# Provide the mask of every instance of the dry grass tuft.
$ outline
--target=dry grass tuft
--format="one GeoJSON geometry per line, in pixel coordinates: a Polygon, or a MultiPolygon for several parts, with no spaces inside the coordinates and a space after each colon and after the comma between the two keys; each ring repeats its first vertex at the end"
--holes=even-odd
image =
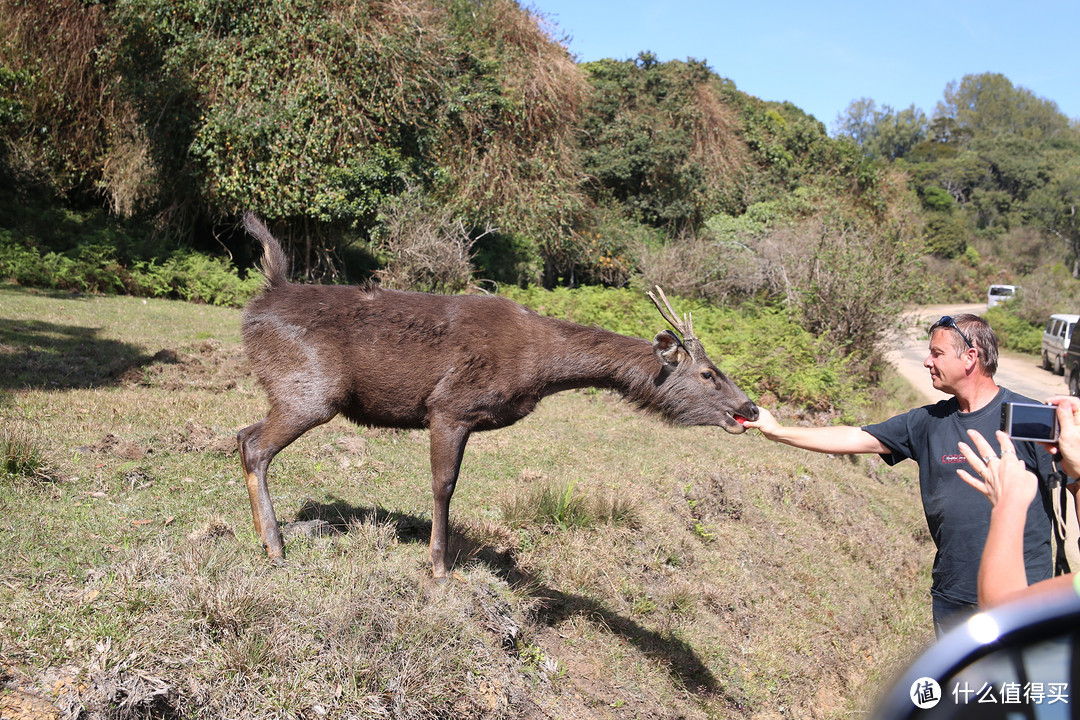
{"type": "Polygon", "coordinates": [[[44,478],[47,464],[45,452],[40,442],[30,430],[23,425],[18,424],[0,430],[0,467],[7,475],[25,478],[44,478]]]}
{"type": "Polygon", "coordinates": [[[502,502],[502,513],[504,521],[512,527],[520,528],[529,525],[556,528],[563,531],[573,528],[589,528],[602,524],[634,528],[640,527],[642,511],[637,501],[613,492],[591,495],[583,493],[574,481],[559,485],[548,482],[537,485],[522,493],[513,494],[502,502]]]}

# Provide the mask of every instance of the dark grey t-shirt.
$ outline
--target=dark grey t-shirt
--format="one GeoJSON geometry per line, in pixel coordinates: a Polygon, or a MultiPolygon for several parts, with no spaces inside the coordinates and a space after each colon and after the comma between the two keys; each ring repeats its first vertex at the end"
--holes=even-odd
{"type": "MultiPolygon", "coordinates": [[[[997,453],[1000,449],[994,433],[999,427],[1002,402],[1035,402],[1002,387],[990,405],[971,413],[961,413],[955,397],[918,408],[880,423],[862,428],[894,451],[881,457],[891,466],[909,457],[918,463],[922,500],[929,531],[937,547],[933,570],[932,593],[954,603],[977,603],[977,574],[990,522],[991,504],[981,493],[967,485],[956,473],[956,468],[963,468],[973,475],[977,475],[957,448],[960,440],[974,446],[966,432],[970,428],[980,431],[997,453]]],[[[1029,508],[1024,533],[1024,555],[1029,585],[1052,575],[1051,524],[1052,506],[1046,480],[1052,470],[1050,455],[1034,442],[1016,442],[1017,455],[1040,479],[1040,491],[1029,508]]]]}

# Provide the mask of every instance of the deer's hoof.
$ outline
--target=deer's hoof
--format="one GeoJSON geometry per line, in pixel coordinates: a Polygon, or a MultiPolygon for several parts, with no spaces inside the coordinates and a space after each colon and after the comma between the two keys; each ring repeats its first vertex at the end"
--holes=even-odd
{"type": "Polygon", "coordinates": [[[285,562],[283,548],[273,549],[264,543],[263,548],[267,555],[270,564],[276,567],[284,566],[285,562]]]}

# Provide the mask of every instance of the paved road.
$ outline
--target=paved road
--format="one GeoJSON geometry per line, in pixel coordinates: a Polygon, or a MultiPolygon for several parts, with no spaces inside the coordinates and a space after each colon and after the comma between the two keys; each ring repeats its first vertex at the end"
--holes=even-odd
{"type": "MultiPolygon", "coordinates": [[[[956,315],[964,313],[980,314],[986,310],[985,304],[947,305],[923,306],[911,310],[907,324],[908,330],[898,335],[895,348],[888,356],[901,373],[930,403],[949,396],[932,388],[928,371],[921,365],[927,355],[929,342],[925,330],[943,315],[956,315]]],[[[1014,391],[1040,401],[1057,394],[1069,394],[1064,378],[1042,369],[1038,357],[1003,351],[999,358],[999,368],[995,378],[998,383],[1014,391]]]]}

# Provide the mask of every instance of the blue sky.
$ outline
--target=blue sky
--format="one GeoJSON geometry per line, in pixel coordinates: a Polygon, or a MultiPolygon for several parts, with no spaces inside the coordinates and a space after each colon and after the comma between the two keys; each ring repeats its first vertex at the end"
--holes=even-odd
{"type": "Polygon", "coordinates": [[[738,89],[764,100],[789,101],[823,122],[830,131],[838,114],[853,100],[865,97],[898,110],[914,105],[931,116],[948,83],[970,74],[997,72],[1040,97],[1054,101],[1065,115],[1080,120],[1080,0],[980,0],[910,0],[904,3],[824,1],[636,0],[522,0],[522,5],[545,17],[576,58],[583,62],[605,58],[628,59],[647,49],[663,60],[703,59],[715,73],[733,81],[738,89]]]}

